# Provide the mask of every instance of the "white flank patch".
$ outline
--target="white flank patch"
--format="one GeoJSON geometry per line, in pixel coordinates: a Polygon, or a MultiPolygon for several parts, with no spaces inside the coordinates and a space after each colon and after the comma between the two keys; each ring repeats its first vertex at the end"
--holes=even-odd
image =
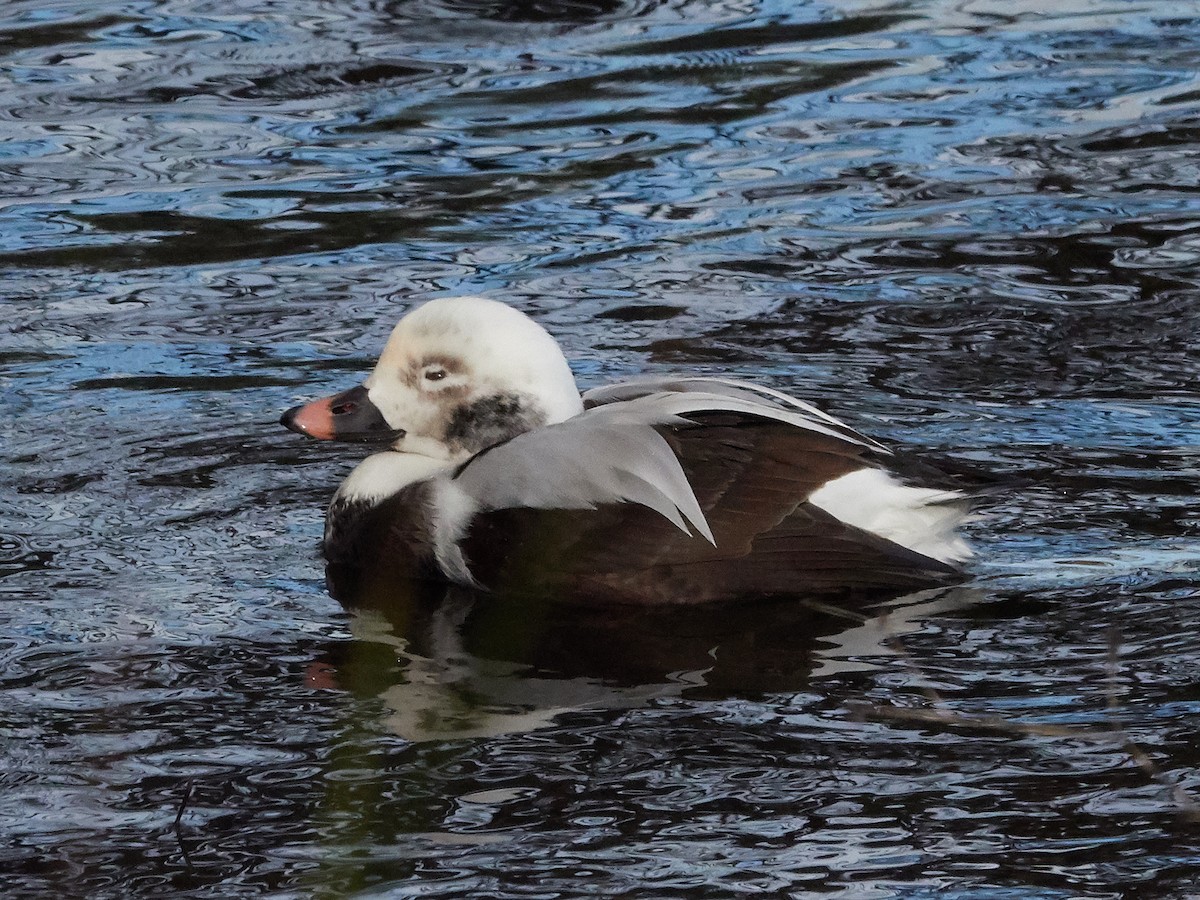
{"type": "Polygon", "coordinates": [[[450,479],[438,479],[434,484],[433,506],[434,510],[434,541],[435,557],[443,573],[453,582],[478,589],[482,587],[471,574],[459,543],[471,521],[479,509],[478,503],[450,479]]]}
{"type": "Polygon", "coordinates": [[[904,485],[882,469],[864,468],[828,482],[809,497],[809,502],[847,524],[863,529],[928,557],[950,564],[965,561],[973,552],[955,531],[966,517],[965,496],[961,492],[904,485]]]}

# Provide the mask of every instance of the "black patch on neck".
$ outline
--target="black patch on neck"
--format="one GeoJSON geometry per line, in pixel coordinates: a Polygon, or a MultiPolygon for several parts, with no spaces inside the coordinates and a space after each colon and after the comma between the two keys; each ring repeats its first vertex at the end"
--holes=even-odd
{"type": "Polygon", "coordinates": [[[512,393],[492,395],[480,398],[455,408],[448,423],[445,438],[448,445],[475,453],[541,426],[544,422],[544,414],[527,398],[512,393]]]}

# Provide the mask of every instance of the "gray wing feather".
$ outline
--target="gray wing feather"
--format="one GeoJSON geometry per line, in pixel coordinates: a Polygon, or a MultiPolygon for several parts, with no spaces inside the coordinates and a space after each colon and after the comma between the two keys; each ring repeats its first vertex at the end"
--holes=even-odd
{"type": "Polygon", "coordinates": [[[481,510],[521,507],[553,509],[586,509],[609,503],[632,502],[658,512],[688,534],[688,525],[713,543],[713,535],[692,489],[670,445],[652,426],[683,422],[677,416],[648,404],[629,402],[588,411],[565,422],[522,434],[471,459],[453,480],[481,510]]]}
{"type": "MultiPolygon", "coordinates": [[[[631,502],[653,509],[688,534],[688,526],[714,543],[711,529],[674,451],[654,427],[689,424],[686,415],[704,412],[732,412],[776,420],[837,439],[853,446],[876,449],[877,445],[823,414],[816,416],[808,407],[781,394],[786,403],[765,402],[756,392],[733,383],[719,394],[697,389],[645,393],[639,385],[630,400],[614,396],[567,421],[522,434],[471,459],[454,477],[454,482],[480,510],[515,508],[586,509],[609,503],[631,502]]],[[[721,384],[720,379],[696,379],[709,384],[721,384]]]]}
{"type": "Polygon", "coordinates": [[[841,437],[878,452],[890,455],[890,450],[813,405],[776,390],[744,381],[705,376],[667,376],[656,378],[634,380],[591,389],[583,393],[582,398],[586,408],[627,401],[656,394],[669,393],[703,394],[716,399],[709,408],[715,411],[723,410],[722,399],[756,406],[758,414],[774,419],[771,413],[781,411],[792,414],[784,420],[801,427],[814,426],[812,430],[841,437]]]}

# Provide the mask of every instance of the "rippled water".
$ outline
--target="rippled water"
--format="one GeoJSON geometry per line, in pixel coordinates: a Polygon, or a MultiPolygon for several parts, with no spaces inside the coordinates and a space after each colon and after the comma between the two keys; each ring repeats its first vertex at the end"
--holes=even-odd
{"type": "Polygon", "coordinates": [[[1191,4],[1102,2],[797,3],[780,0],[436,0],[77,2],[9,0],[0,9],[0,256],[4,271],[0,503],[0,866],[6,895],[565,897],[855,896],[1180,896],[1199,889],[1200,575],[1197,562],[1197,293],[1200,271],[1200,15],[1191,4]],[[788,604],[663,616],[499,609],[470,597],[400,598],[352,618],[327,596],[317,549],[324,503],[355,454],[283,434],[275,419],[292,402],[356,383],[398,315],[419,297],[482,291],[530,311],[562,340],[585,386],[649,371],[737,372],[810,398],[875,435],[1014,476],[971,529],[980,557],[967,587],[861,611],[788,604]]]}

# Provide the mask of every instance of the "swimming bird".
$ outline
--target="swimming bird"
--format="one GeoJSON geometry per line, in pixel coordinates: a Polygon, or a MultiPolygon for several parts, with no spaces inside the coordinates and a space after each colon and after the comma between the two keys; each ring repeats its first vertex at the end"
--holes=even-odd
{"type": "Polygon", "coordinates": [[[331,567],[450,582],[500,593],[531,594],[584,603],[692,604],[760,597],[908,591],[963,580],[960,566],[972,553],[956,531],[970,507],[965,492],[932,480],[937,473],[898,454],[808,403],[767,387],[713,376],[651,378],[592,389],[581,395],[562,351],[549,332],[514,307],[479,296],[429,300],[400,319],[366,382],[340,394],[290,409],[280,420],[287,428],[317,439],[357,441],[387,446],[362,461],[337,489],[327,513],[322,551],[331,567]]]}

